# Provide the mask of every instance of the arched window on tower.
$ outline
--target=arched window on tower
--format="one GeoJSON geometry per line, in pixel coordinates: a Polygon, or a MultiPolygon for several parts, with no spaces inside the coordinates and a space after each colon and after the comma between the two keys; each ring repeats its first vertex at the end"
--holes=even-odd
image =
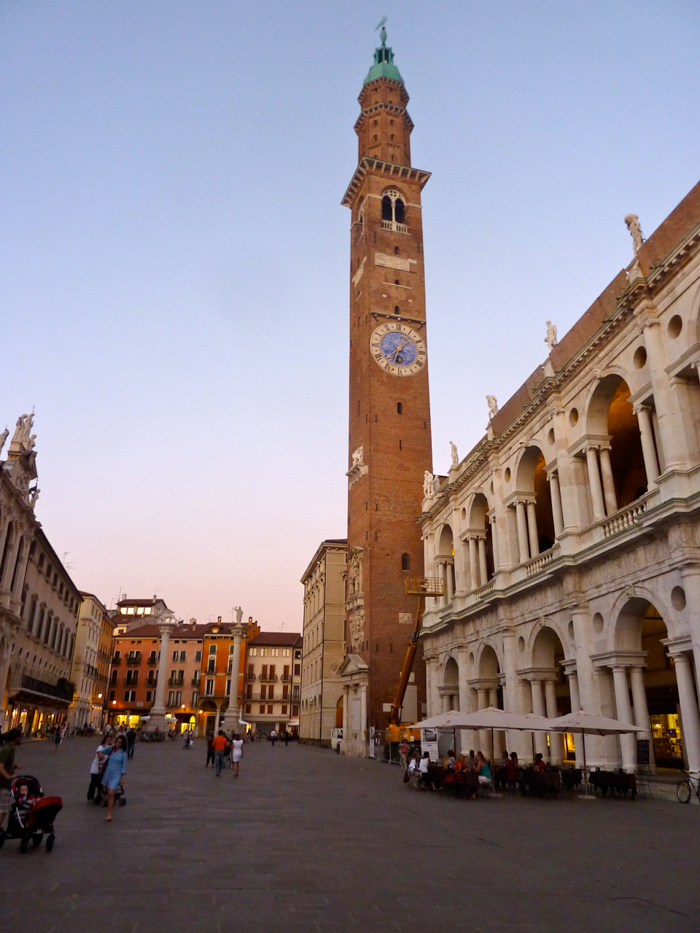
{"type": "Polygon", "coordinates": [[[382,197],[382,228],[396,232],[405,233],[409,232],[405,223],[405,203],[399,191],[390,187],[384,193],[382,197]]]}
{"type": "Polygon", "coordinates": [[[402,571],[410,571],[410,555],[407,553],[403,553],[401,559],[401,567],[402,571]]]}

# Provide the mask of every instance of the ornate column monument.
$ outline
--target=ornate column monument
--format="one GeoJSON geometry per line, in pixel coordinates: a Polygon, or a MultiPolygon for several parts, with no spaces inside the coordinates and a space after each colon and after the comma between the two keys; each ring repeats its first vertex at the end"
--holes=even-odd
{"type": "Polygon", "coordinates": [[[229,709],[231,713],[232,727],[233,731],[238,731],[240,723],[239,690],[241,641],[246,631],[246,625],[242,623],[243,611],[241,607],[236,607],[235,611],[236,621],[232,626],[232,631],[234,642],[234,648],[232,658],[231,683],[231,689],[229,703],[229,709]]]}
{"type": "Polygon", "coordinates": [[[165,716],[164,693],[166,682],[167,659],[170,635],[177,624],[174,614],[168,610],[157,617],[156,622],[159,628],[160,636],[160,654],[154,703],[151,709],[147,732],[153,732],[157,730],[165,735],[167,731],[167,725],[165,716]]]}

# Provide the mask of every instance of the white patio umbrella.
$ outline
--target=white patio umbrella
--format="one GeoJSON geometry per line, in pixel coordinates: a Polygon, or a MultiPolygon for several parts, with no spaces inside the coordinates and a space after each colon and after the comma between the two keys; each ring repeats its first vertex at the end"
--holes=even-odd
{"type": "Polygon", "coordinates": [[[602,736],[646,731],[646,730],[631,724],[622,723],[615,719],[594,714],[590,714],[580,710],[558,718],[551,720],[551,731],[563,733],[579,733],[582,738],[582,749],[583,755],[585,794],[581,798],[593,799],[588,793],[587,768],[585,746],[585,735],[598,735],[602,736]]]}
{"type": "Polygon", "coordinates": [[[463,715],[458,711],[453,710],[419,722],[410,727],[416,729],[430,729],[437,730],[442,728],[449,729],[455,728],[454,718],[463,715]]]}

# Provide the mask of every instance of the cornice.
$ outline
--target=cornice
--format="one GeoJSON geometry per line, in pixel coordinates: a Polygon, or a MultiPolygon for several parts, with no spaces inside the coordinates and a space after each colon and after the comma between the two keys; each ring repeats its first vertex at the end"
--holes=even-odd
{"type": "Polygon", "coordinates": [[[379,102],[367,108],[363,109],[355,124],[354,129],[358,133],[366,117],[383,110],[402,115],[410,133],[414,128],[414,124],[405,107],[399,105],[383,102],[379,102]]]}
{"type": "Polygon", "coordinates": [[[418,182],[421,190],[425,185],[430,177],[431,173],[408,166],[404,166],[364,156],[360,160],[349,185],[341,202],[342,206],[350,206],[353,201],[362,182],[369,172],[374,172],[381,175],[418,182]]]}

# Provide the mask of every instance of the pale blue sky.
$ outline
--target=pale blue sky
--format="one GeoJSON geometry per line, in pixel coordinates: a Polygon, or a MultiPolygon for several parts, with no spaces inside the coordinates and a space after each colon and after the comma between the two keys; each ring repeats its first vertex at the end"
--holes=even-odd
{"type": "Polygon", "coordinates": [[[700,5],[694,0],[579,0],[536,2],[311,2],[0,0],[0,272],[1,356],[0,429],[35,405],[41,497],[36,511],[58,553],[66,552],[76,583],[110,603],[117,594],[162,595],[179,615],[207,620],[239,603],[267,629],[301,627],[301,574],[322,538],[343,536],[346,518],[349,214],[339,203],[356,164],[357,98],[377,41],[374,26],[387,13],[389,42],[410,93],[413,164],[434,174],[423,195],[435,468],[447,469],[451,439],[463,455],[484,433],[487,391],[503,402],[545,356],[545,320],[552,319],[562,335],[632,255],[623,215],[636,211],[648,235],[700,178],[700,5]]]}

